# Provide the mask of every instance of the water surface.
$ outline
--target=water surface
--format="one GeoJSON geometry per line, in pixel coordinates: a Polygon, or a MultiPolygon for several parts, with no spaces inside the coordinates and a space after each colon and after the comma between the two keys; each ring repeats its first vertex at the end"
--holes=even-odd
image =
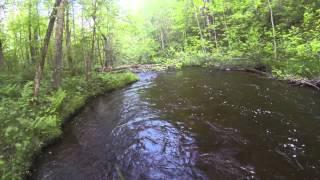
{"type": "Polygon", "coordinates": [[[293,87],[281,82],[242,72],[228,72],[191,68],[176,72],[156,73],[149,72],[140,74],[141,80],[127,88],[100,97],[89,103],[86,107],[65,129],[65,136],[62,141],[49,148],[41,156],[35,165],[31,179],[64,179],[68,180],[95,179],[224,179],[320,179],[320,93],[306,88],[293,87]]]}

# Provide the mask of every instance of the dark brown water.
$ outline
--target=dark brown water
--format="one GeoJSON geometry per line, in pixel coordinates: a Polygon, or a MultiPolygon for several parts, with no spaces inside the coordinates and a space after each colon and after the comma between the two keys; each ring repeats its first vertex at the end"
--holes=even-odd
{"type": "Polygon", "coordinates": [[[220,179],[320,179],[320,94],[310,89],[293,87],[281,82],[264,78],[251,74],[240,72],[232,72],[212,71],[194,68],[177,72],[161,73],[146,73],[140,74],[141,80],[127,88],[98,98],[90,103],[65,129],[65,136],[61,142],[49,148],[41,156],[35,166],[31,179],[63,179],[67,180],[98,179],[220,179]]]}

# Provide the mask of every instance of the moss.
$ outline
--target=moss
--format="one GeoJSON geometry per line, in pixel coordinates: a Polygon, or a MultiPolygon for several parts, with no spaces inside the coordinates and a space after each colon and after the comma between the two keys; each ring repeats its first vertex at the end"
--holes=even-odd
{"type": "Polygon", "coordinates": [[[65,77],[62,88],[57,91],[51,90],[49,82],[44,82],[41,91],[41,96],[35,100],[32,96],[33,83],[29,82],[22,84],[1,84],[0,93],[6,95],[0,97],[0,121],[2,122],[0,125],[0,175],[1,179],[23,179],[26,175],[35,154],[39,153],[41,148],[62,135],[61,126],[68,117],[84,106],[87,99],[93,96],[122,87],[137,80],[137,76],[131,73],[121,73],[117,74],[97,74],[93,76],[91,80],[87,82],[83,77],[65,77]],[[21,86],[18,96],[16,90],[13,90],[21,86]]]}

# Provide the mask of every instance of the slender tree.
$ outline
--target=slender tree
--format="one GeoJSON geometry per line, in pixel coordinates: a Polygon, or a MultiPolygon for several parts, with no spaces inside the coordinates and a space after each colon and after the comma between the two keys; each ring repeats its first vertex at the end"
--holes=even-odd
{"type": "Polygon", "coordinates": [[[229,31],[229,27],[228,27],[226,15],[225,10],[225,5],[223,2],[222,6],[223,5],[222,9],[223,15],[223,22],[226,36],[227,40],[227,43],[230,50],[231,48],[231,46],[229,37],[228,33],[229,31]]]}
{"type": "Polygon", "coordinates": [[[3,49],[3,45],[1,37],[0,38],[0,68],[2,68],[4,64],[4,56],[3,49]]]}
{"type": "MultiPolygon", "coordinates": [[[[0,27],[0,67],[1,69],[4,65],[4,60],[5,62],[4,58],[3,41],[2,32],[3,34],[2,29],[2,27],[0,27]]],[[[1,2],[0,5],[0,16],[3,14],[4,14],[4,12],[5,4],[1,2]]],[[[0,22],[0,26],[2,26],[2,20],[4,20],[0,17],[0,22]]]]}
{"type": "Polygon", "coordinates": [[[272,1],[270,0],[266,0],[268,1],[268,5],[270,14],[270,19],[272,27],[273,43],[274,54],[274,58],[277,59],[277,49],[276,34],[274,19],[274,16],[272,6],[272,1]]]}
{"type": "Polygon", "coordinates": [[[96,16],[97,10],[97,0],[93,0],[93,5],[92,3],[93,8],[92,17],[91,15],[93,22],[92,32],[92,36],[91,49],[90,56],[86,58],[86,80],[89,80],[91,76],[92,66],[92,62],[94,61],[95,55],[96,31],[96,22],[97,14],[96,16]]]}
{"type": "Polygon", "coordinates": [[[28,20],[28,34],[29,42],[30,56],[31,62],[34,63],[36,62],[36,51],[35,46],[34,46],[36,42],[35,42],[33,38],[37,36],[35,34],[34,36],[31,34],[36,33],[31,29],[33,29],[32,27],[33,13],[32,8],[34,4],[33,4],[32,0],[29,0],[28,11],[29,15],[28,20]]]}
{"type": "Polygon", "coordinates": [[[64,23],[65,5],[67,0],[61,0],[57,14],[56,26],[55,35],[56,47],[55,52],[54,63],[53,82],[53,86],[56,90],[57,89],[60,87],[61,83],[62,64],[63,56],[63,39],[64,23]]]}
{"type": "Polygon", "coordinates": [[[49,21],[48,26],[44,40],[42,47],[41,52],[40,60],[37,65],[36,74],[34,80],[34,96],[38,96],[40,88],[41,81],[42,79],[45,62],[46,57],[48,50],[48,48],[52,33],[54,26],[55,21],[57,13],[57,8],[60,6],[61,0],[56,0],[52,11],[50,16],[50,20],[49,21]]]}
{"type": "Polygon", "coordinates": [[[73,62],[71,46],[71,37],[70,20],[70,3],[72,3],[67,1],[66,4],[66,49],[67,59],[68,65],[70,70],[73,71],[73,62]]]}
{"type": "Polygon", "coordinates": [[[214,38],[215,45],[217,50],[219,50],[218,39],[217,37],[216,24],[215,16],[213,16],[212,19],[213,30],[214,38]]]}
{"type": "Polygon", "coordinates": [[[205,39],[204,38],[203,31],[201,27],[200,22],[198,15],[198,8],[194,5],[193,0],[192,1],[192,5],[194,8],[194,15],[197,23],[197,27],[198,27],[201,40],[201,44],[202,50],[205,54],[206,51],[206,48],[204,44],[205,39]]]}

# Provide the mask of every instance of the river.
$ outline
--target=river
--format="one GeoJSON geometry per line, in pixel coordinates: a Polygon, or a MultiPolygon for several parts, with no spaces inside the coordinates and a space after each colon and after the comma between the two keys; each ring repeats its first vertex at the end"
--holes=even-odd
{"type": "Polygon", "coordinates": [[[243,72],[223,71],[195,68],[188,68],[180,71],[159,73],[151,72],[139,74],[141,80],[124,89],[115,91],[92,100],[64,129],[64,135],[61,141],[47,148],[37,159],[33,167],[32,174],[29,179],[89,180],[110,179],[184,179],[300,179],[319,179],[320,175],[320,93],[308,88],[294,87],[282,82],[243,72]]]}

